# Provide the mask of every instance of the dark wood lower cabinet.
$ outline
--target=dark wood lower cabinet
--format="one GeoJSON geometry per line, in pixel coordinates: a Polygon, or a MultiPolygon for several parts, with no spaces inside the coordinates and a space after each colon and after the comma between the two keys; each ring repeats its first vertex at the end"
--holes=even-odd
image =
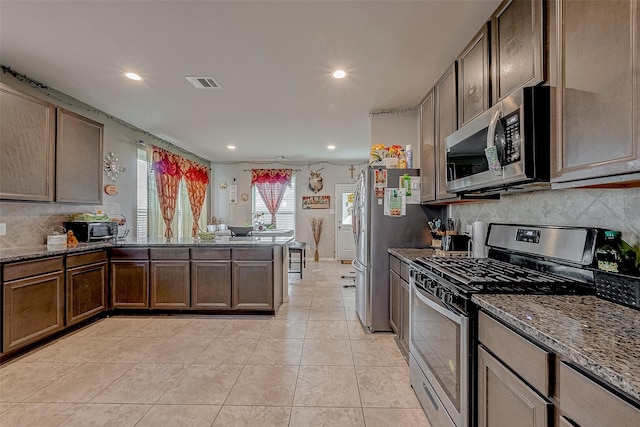
{"type": "Polygon", "coordinates": [[[191,307],[194,309],[227,309],[231,308],[231,261],[213,261],[195,260],[191,262],[191,307]]]}
{"type": "Polygon", "coordinates": [[[145,308],[149,307],[148,287],[149,279],[149,262],[137,260],[112,260],[110,272],[111,294],[111,304],[113,308],[136,309],[145,308]]]}
{"type": "Polygon", "coordinates": [[[547,401],[521,380],[504,365],[490,354],[482,347],[478,347],[478,427],[496,427],[500,426],[521,427],[544,427],[552,425],[550,421],[551,413],[551,403],[547,401]]]}
{"type": "Polygon", "coordinates": [[[409,322],[410,300],[410,285],[405,281],[401,279],[400,299],[401,313],[401,325],[399,337],[400,343],[404,348],[404,349],[408,355],[409,339],[409,332],[410,326],[409,322]]]}
{"type": "Polygon", "coordinates": [[[151,261],[151,309],[184,309],[190,307],[190,261],[151,261]]]}
{"type": "Polygon", "coordinates": [[[42,339],[64,328],[64,275],[62,271],[58,271],[32,277],[10,281],[3,284],[3,352],[7,353],[42,339]]]}
{"type": "Polygon", "coordinates": [[[245,310],[269,310],[273,309],[273,261],[234,261],[232,265],[232,304],[233,308],[245,310]]]}
{"type": "Polygon", "coordinates": [[[399,275],[395,271],[391,270],[390,271],[390,325],[392,329],[395,334],[400,335],[401,317],[401,279],[399,275]]]}
{"type": "Polygon", "coordinates": [[[90,317],[107,309],[107,266],[105,261],[100,263],[87,265],[66,270],[66,322],[67,326],[72,325],[90,317]]]}

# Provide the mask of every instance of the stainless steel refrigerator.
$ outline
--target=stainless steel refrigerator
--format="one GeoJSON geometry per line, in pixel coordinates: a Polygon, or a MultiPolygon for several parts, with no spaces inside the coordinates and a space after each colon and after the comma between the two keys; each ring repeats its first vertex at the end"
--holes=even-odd
{"type": "Polygon", "coordinates": [[[386,188],[399,188],[399,180],[402,175],[419,176],[419,169],[390,169],[368,166],[361,171],[356,182],[354,202],[354,236],[356,243],[356,259],[352,262],[356,275],[356,311],[363,325],[373,331],[390,331],[389,312],[389,248],[425,248],[431,245],[431,237],[428,225],[430,219],[443,216],[444,208],[437,207],[432,209],[416,204],[406,204],[406,215],[398,217],[384,215],[384,199],[375,195],[375,171],[387,170],[386,188]]]}

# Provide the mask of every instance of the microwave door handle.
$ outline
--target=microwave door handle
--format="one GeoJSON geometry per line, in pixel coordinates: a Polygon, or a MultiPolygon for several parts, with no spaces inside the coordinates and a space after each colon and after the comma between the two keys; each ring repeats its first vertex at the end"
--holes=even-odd
{"type": "Polygon", "coordinates": [[[487,148],[491,147],[495,145],[494,141],[495,137],[495,132],[498,120],[502,117],[502,113],[499,109],[498,111],[496,111],[489,125],[487,136],[487,148]]]}

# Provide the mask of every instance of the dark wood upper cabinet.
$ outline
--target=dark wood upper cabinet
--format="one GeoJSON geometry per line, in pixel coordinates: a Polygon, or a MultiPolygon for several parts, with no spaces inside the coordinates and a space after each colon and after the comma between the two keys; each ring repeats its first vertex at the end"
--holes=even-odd
{"type": "Polygon", "coordinates": [[[446,143],[445,139],[457,129],[457,77],[456,64],[455,61],[438,81],[434,87],[435,125],[436,173],[435,179],[436,187],[436,200],[450,199],[457,197],[455,194],[448,193],[446,187],[447,176],[446,157],[446,143]]]}
{"type": "Polygon", "coordinates": [[[40,201],[54,201],[55,131],[55,107],[51,104],[17,91],[0,83],[0,199],[40,201]]]}
{"type": "Polygon", "coordinates": [[[640,9],[636,0],[578,2],[561,0],[552,4],[551,23],[558,26],[552,33],[558,36],[551,46],[557,51],[556,130],[557,147],[554,154],[555,164],[552,173],[553,188],[577,186],[640,185],[640,9]]]}
{"type": "Polygon", "coordinates": [[[505,0],[494,13],[491,22],[492,47],[491,56],[493,103],[497,102],[515,90],[524,86],[532,86],[544,81],[544,25],[542,0],[505,0]]]}
{"type": "Polygon", "coordinates": [[[489,46],[489,24],[485,24],[463,51],[458,58],[458,126],[460,127],[489,108],[490,104],[490,85],[489,81],[490,69],[489,46]]]}
{"type": "Polygon", "coordinates": [[[435,153],[435,122],[434,99],[434,91],[432,89],[423,100],[421,104],[420,138],[421,138],[420,162],[421,170],[420,176],[421,182],[421,202],[427,202],[434,201],[436,196],[435,189],[436,166],[435,153]]]}
{"type": "Polygon", "coordinates": [[[56,168],[56,201],[62,202],[102,204],[102,181],[103,125],[99,123],[62,108],[57,108],[56,168]]]}

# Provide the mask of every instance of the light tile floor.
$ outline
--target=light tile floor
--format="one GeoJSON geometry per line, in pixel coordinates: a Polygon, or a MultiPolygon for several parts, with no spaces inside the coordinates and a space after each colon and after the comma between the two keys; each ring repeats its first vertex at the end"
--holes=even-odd
{"type": "Polygon", "coordinates": [[[367,334],[356,318],[354,289],[341,287],[351,281],[339,277],[351,272],[351,266],[333,262],[308,262],[302,281],[298,275],[290,275],[290,302],[283,305],[277,316],[221,317],[111,317],[95,323],[0,368],[0,427],[89,426],[387,426],[394,425],[406,427],[429,425],[409,384],[407,365],[390,333],[367,334]]]}

